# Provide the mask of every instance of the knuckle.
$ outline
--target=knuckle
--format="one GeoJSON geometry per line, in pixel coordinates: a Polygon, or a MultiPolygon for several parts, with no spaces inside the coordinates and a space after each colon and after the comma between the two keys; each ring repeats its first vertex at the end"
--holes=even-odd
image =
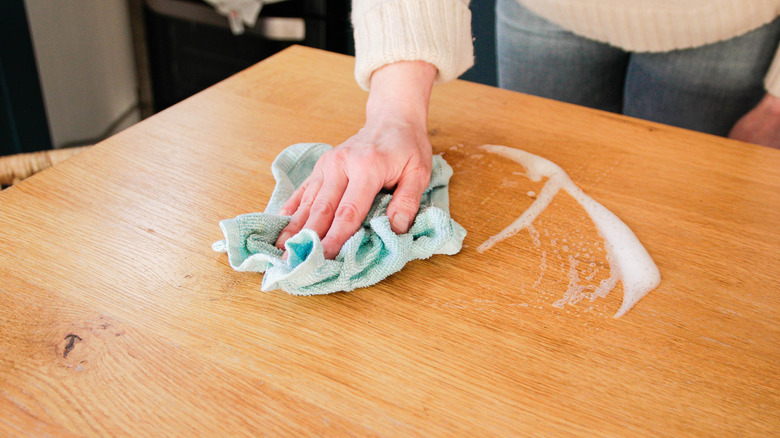
{"type": "Polygon", "coordinates": [[[282,206],[279,212],[280,215],[291,215],[295,213],[300,207],[300,201],[296,202],[294,199],[290,199],[282,206]]]}
{"type": "Polygon", "coordinates": [[[364,144],[359,147],[355,147],[347,149],[338,150],[338,157],[341,163],[345,164],[349,167],[364,165],[375,165],[382,162],[382,155],[373,144],[364,144]]]}
{"type": "Polygon", "coordinates": [[[293,217],[286,227],[282,230],[281,234],[289,233],[290,234],[294,234],[301,229],[304,222],[303,218],[297,218],[293,217]]]}
{"type": "Polygon", "coordinates": [[[293,233],[297,233],[303,226],[308,219],[309,215],[299,209],[298,211],[293,214],[287,226],[282,231],[288,231],[293,233]]]}
{"type": "Polygon", "coordinates": [[[384,162],[375,151],[371,150],[364,150],[357,154],[352,157],[354,164],[359,166],[366,167],[372,167],[382,162],[384,162]]]}
{"type": "Polygon", "coordinates": [[[419,207],[420,199],[410,194],[397,194],[393,196],[393,202],[395,211],[403,211],[412,213],[416,213],[419,207]]]}
{"type": "Polygon", "coordinates": [[[310,184],[310,183],[309,179],[306,179],[302,184],[295,189],[290,198],[293,199],[297,196],[299,196],[303,195],[306,191],[310,184]]]}
{"type": "MultiPolygon", "coordinates": [[[[427,163],[419,163],[413,166],[410,166],[407,173],[411,176],[417,177],[423,180],[430,177],[432,167],[432,163],[427,163]]],[[[426,183],[428,181],[422,181],[426,183]]]]}
{"type": "Polygon", "coordinates": [[[302,196],[300,203],[300,207],[312,207],[313,203],[315,202],[315,198],[316,194],[307,192],[302,196]]]}
{"type": "Polygon", "coordinates": [[[340,163],[350,156],[350,150],[343,148],[335,148],[327,152],[329,160],[335,163],[340,163]]]}
{"type": "Polygon", "coordinates": [[[350,223],[358,222],[362,220],[359,207],[355,203],[351,202],[342,202],[339,206],[335,216],[334,221],[350,223]]]}
{"type": "Polygon", "coordinates": [[[315,200],[311,205],[311,215],[326,216],[332,217],[335,213],[335,209],[332,203],[324,200],[315,200]]]}
{"type": "Polygon", "coordinates": [[[319,171],[324,171],[326,169],[337,167],[341,167],[344,162],[348,159],[350,155],[349,151],[342,148],[334,148],[324,153],[316,165],[319,171]]]}

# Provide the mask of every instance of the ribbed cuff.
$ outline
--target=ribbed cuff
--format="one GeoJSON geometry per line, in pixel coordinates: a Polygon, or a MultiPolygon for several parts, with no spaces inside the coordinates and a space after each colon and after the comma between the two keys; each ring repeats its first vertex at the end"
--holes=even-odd
{"type": "Polygon", "coordinates": [[[471,15],[467,2],[460,0],[393,0],[383,2],[364,11],[357,6],[353,10],[352,19],[354,30],[356,57],[355,77],[359,85],[365,90],[369,89],[371,74],[377,69],[388,64],[401,61],[425,61],[434,65],[438,69],[436,83],[446,82],[455,79],[472,66],[474,61],[471,28],[471,15]]]}
{"type": "Polygon", "coordinates": [[[773,61],[765,77],[764,82],[765,87],[768,93],[774,95],[772,96],[780,97],[780,46],[777,51],[773,61]]]}

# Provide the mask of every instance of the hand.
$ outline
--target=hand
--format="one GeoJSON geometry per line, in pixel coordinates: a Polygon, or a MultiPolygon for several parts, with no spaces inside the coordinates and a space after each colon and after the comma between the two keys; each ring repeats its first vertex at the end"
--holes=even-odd
{"type": "Polygon", "coordinates": [[[756,107],[740,119],[734,126],[729,134],[729,138],[780,149],[780,98],[767,93],[756,107]]]}
{"type": "Polygon", "coordinates": [[[312,173],[282,207],[280,214],[292,216],[290,223],[281,233],[276,246],[283,249],[284,242],[303,228],[313,229],[320,236],[326,258],[332,259],[337,255],[343,245],[360,227],[368,213],[375,197],[381,189],[395,189],[387,211],[392,230],[398,234],[407,232],[418,210],[421,196],[429,183],[432,164],[432,148],[427,136],[427,114],[431,90],[437,71],[431,64],[417,61],[390,64],[374,72],[366,111],[366,124],[358,133],[342,144],[324,154],[316,164],[312,173]]]}

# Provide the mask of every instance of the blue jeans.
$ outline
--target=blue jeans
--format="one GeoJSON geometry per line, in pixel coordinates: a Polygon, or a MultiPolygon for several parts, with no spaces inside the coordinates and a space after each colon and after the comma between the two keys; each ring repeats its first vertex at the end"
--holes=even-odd
{"type": "Polygon", "coordinates": [[[763,78],[771,63],[780,40],[780,18],[760,28],[741,36],[696,48],[657,53],[634,53],[576,35],[538,16],[513,0],[497,0],[496,23],[499,87],[713,134],[725,136],[740,117],[754,107],[764,95],[763,78]]]}

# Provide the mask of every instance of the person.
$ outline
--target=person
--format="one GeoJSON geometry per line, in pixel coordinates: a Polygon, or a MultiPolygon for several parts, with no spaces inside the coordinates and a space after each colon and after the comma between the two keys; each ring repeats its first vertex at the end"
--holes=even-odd
{"type": "MultiPolygon", "coordinates": [[[[780,148],[780,18],[780,0],[498,0],[496,9],[499,86],[510,89],[722,135],[741,140],[780,148]]],[[[282,208],[281,213],[293,216],[276,241],[281,249],[286,240],[304,227],[318,232],[327,258],[335,257],[345,241],[359,229],[377,193],[382,189],[394,191],[387,212],[393,232],[408,232],[430,178],[432,150],[427,133],[428,106],[433,85],[455,79],[474,64],[468,0],[353,0],[352,18],[356,52],[355,76],[359,85],[368,91],[365,125],[352,137],[322,156],[307,179],[282,208]]]]}

